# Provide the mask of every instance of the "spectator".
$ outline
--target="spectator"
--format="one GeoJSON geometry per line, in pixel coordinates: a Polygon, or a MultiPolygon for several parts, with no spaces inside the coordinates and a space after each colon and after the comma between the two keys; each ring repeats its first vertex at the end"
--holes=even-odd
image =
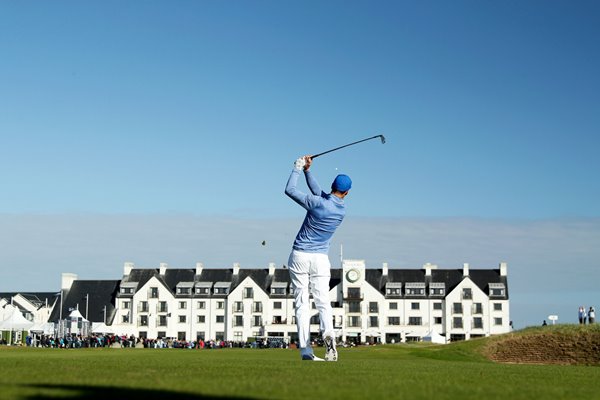
{"type": "Polygon", "coordinates": [[[588,313],[588,320],[590,324],[593,324],[595,321],[595,310],[593,306],[590,306],[588,313]]]}

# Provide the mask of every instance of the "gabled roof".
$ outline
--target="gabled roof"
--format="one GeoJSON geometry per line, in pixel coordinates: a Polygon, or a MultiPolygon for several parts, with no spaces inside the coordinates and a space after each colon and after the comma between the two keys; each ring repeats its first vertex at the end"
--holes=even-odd
{"type": "MultiPolygon", "coordinates": [[[[87,300],[87,315],[86,319],[93,322],[104,322],[104,307],[106,304],[106,323],[111,324],[114,317],[115,307],[114,301],[120,282],[119,280],[75,280],[71,286],[70,290],[64,294],[62,302],[62,315],[63,319],[67,317],[73,309],[78,309],[86,317],[86,296],[90,296],[87,300]]],[[[53,309],[48,322],[55,322],[59,320],[60,312],[60,298],[53,309]]]]}

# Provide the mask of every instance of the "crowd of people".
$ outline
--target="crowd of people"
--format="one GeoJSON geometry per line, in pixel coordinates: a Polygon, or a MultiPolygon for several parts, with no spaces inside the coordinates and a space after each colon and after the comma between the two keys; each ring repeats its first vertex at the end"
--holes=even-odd
{"type": "Polygon", "coordinates": [[[57,348],[69,349],[74,348],[97,348],[110,347],[133,348],[138,347],[158,349],[163,348],[194,349],[250,348],[290,348],[289,342],[283,338],[257,338],[252,341],[242,341],[208,340],[200,339],[192,341],[173,339],[175,338],[159,338],[155,339],[141,338],[133,336],[120,335],[108,335],[96,334],[89,336],[85,336],[72,334],[61,337],[56,337],[52,335],[30,336],[25,337],[25,346],[32,347],[57,348]]]}

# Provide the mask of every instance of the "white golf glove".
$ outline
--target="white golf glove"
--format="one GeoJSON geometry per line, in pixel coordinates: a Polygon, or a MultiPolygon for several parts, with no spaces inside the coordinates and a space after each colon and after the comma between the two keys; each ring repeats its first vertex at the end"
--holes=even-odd
{"type": "Polygon", "coordinates": [[[305,157],[301,157],[297,159],[294,164],[295,169],[300,170],[302,170],[306,164],[306,162],[305,157]]]}

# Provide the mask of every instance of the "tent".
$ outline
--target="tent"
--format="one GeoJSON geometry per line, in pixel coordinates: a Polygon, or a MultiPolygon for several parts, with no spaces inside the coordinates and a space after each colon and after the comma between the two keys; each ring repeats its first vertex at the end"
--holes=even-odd
{"type": "Polygon", "coordinates": [[[446,344],[446,338],[443,336],[432,330],[428,334],[423,337],[423,341],[427,341],[433,343],[442,344],[446,344]]]}
{"type": "Polygon", "coordinates": [[[27,330],[33,326],[33,322],[30,321],[25,318],[18,309],[15,308],[10,316],[1,322],[0,323],[0,331],[10,331],[10,337],[9,344],[12,344],[12,331],[20,331],[27,330]]]}
{"type": "Polygon", "coordinates": [[[29,330],[32,332],[44,334],[46,335],[53,334],[55,329],[54,327],[54,323],[48,322],[44,323],[42,323],[34,324],[29,330]]]}
{"type": "Polygon", "coordinates": [[[26,319],[16,308],[11,315],[6,319],[0,323],[0,330],[27,330],[33,326],[33,322],[26,319]]]}

